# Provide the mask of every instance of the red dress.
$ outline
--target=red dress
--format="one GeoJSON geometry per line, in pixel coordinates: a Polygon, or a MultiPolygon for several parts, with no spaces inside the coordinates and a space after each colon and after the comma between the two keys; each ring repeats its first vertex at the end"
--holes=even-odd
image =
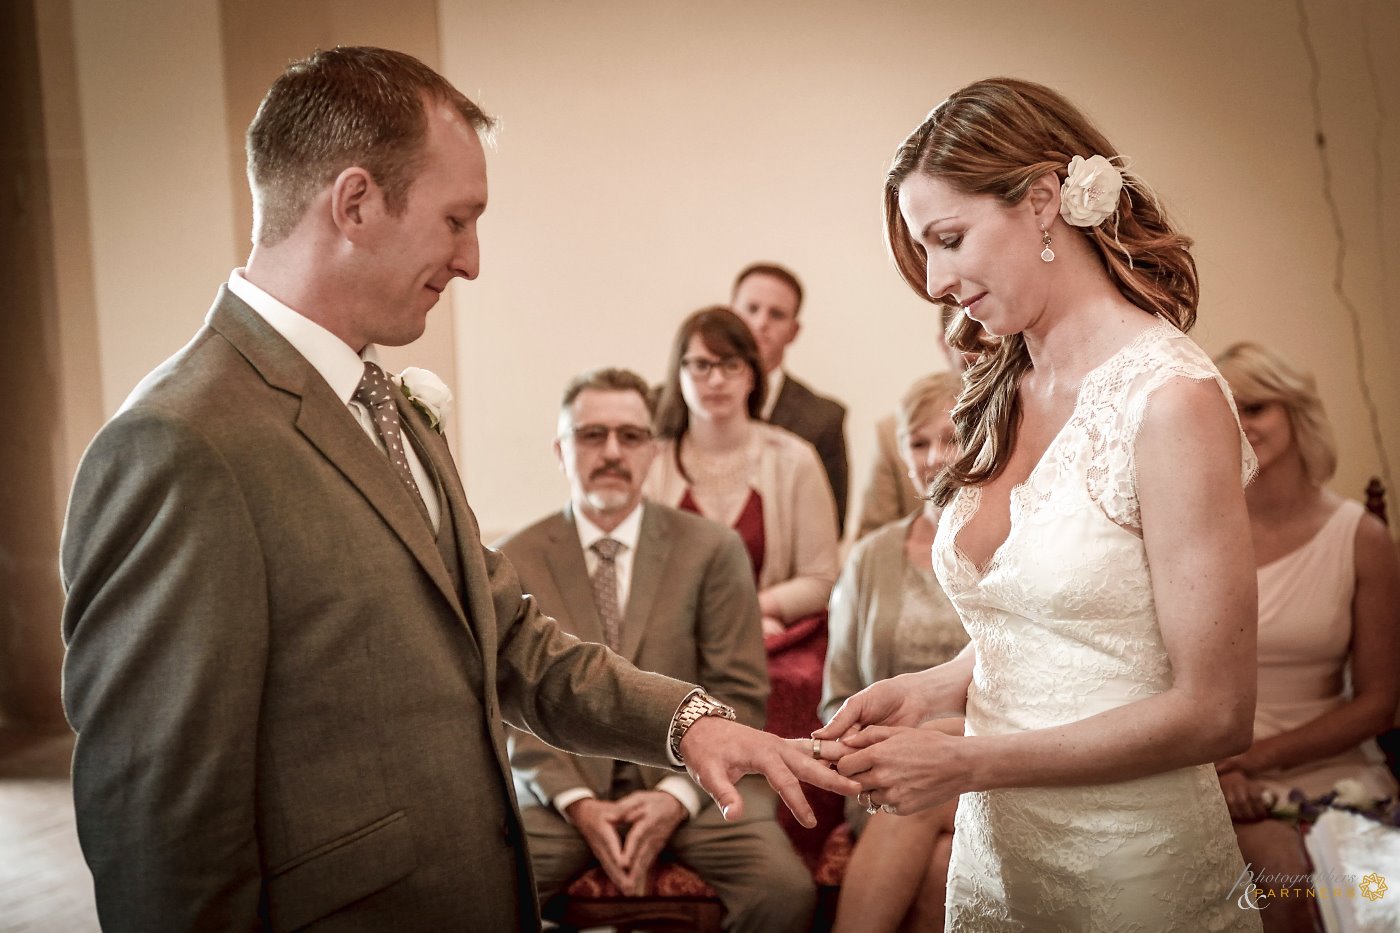
{"type": "MultiPolygon", "coordinates": [[[[824,662],[827,645],[827,614],[824,610],[793,622],[783,634],[765,637],[770,685],[765,731],[787,738],[806,737],[822,725],[816,713],[820,703],[824,662]]],[[[815,867],[827,835],[844,820],[844,799],[838,795],[805,785],[804,790],[818,819],[816,828],[808,829],[800,825],[784,805],[777,808],[779,821],[810,869],[815,867]]],[[[765,549],[762,497],[752,489],[733,527],[748,551],[756,583],[762,571],[765,549]]],[[[678,507],[682,510],[703,515],[688,489],[678,507]]]]}

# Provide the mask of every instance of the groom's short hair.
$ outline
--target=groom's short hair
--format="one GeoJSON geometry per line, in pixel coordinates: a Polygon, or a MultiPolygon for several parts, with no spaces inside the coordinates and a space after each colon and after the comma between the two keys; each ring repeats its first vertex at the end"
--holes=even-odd
{"type": "Polygon", "coordinates": [[[449,104],[481,135],[489,136],[495,121],[427,65],[405,53],[370,47],[335,47],[291,64],[270,88],[249,127],[246,138],[247,172],[254,199],[254,243],[271,246],[287,236],[302,218],[314,196],[350,165],[365,168],[385,193],[386,207],[396,216],[406,208],[408,190],[418,171],[425,144],[428,124],[425,101],[436,100],[449,104]]]}

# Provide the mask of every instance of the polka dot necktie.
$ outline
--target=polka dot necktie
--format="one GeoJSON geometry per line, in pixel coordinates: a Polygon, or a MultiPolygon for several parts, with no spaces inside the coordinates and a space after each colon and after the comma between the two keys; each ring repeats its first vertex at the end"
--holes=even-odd
{"type": "Polygon", "coordinates": [[[365,362],[363,376],[352,398],[365,406],[370,413],[376,430],[384,445],[389,459],[399,477],[411,492],[421,501],[421,493],[413,476],[406,456],[398,412],[394,402],[394,387],[381,368],[372,362],[365,362]]]}
{"type": "Polygon", "coordinates": [[[615,652],[620,651],[620,642],[622,619],[619,603],[616,557],[625,546],[617,540],[606,537],[592,543],[591,548],[599,558],[592,577],[592,581],[595,603],[603,624],[605,644],[615,652]]]}

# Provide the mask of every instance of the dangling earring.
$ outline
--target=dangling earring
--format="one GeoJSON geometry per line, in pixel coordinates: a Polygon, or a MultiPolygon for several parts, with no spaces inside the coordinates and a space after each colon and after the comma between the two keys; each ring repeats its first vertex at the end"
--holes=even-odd
{"type": "Polygon", "coordinates": [[[1043,249],[1040,254],[1040,258],[1047,263],[1054,261],[1055,257],[1055,253],[1051,248],[1051,235],[1045,231],[1044,227],[1041,227],[1043,249]]]}

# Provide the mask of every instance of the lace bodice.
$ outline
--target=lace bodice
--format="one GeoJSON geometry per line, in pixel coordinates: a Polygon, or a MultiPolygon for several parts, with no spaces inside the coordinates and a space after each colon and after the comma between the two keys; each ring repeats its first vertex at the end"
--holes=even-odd
{"type": "MultiPolygon", "coordinates": [[[[969,735],[1005,734],[1069,723],[1161,692],[1171,684],[1172,668],[1160,633],[1140,524],[1134,446],[1154,392],[1174,379],[1215,380],[1230,400],[1228,389],[1203,351],[1171,325],[1160,320],[1085,377],[1071,416],[1028,477],[1010,493],[1010,533],[981,570],[956,548],[957,534],[979,509],[981,489],[961,488],[944,513],[934,545],[934,567],[976,647],[977,660],[966,706],[969,735]]],[[[1039,918],[1029,929],[1128,930],[1258,928],[1225,895],[1243,868],[1213,770],[1207,765],[1115,784],[1062,788],[1014,789],[964,795],[959,811],[948,911],[952,930],[1017,929],[1015,917],[1039,918]],[[1170,924],[1160,908],[1141,905],[1172,903],[1170,924]]],[[[1241,432],[1242,483],[1254,475],[1256,460],[1241,432]]]]}
{"type": "MultiPolygon", "coordinates": [[[[1171,672],[1158,627],[1141,532],[1136,485],[1135,443],[1153,393],[1174,378],[1214,379],[1230,399],[1228,389],[1202,350],[1168,323],[1158,322],[1085,377],[1073,413],[1026,480],[1011,491],[1009,535],[981,571],[955,546],[958,532],[979,509],[981,489],[961,488],[944,515],[934,547],[934,564],[943,587],[958,608],[977,647],[978,663],[969,705],[969,726],[980,732],[1003,732],[1073,721],[1165,689],[1171,672]],[[1048,656],[1064,663],[1045,665],[1048,656]]],[[[1241,432],[1242,483],[1252,476],[1257,462],[1241,432]]]]}

